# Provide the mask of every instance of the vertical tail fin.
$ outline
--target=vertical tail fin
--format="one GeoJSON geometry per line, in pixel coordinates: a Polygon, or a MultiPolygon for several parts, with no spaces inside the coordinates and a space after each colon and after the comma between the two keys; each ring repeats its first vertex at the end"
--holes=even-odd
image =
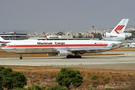
{"type": "Polygon", "coordinates": [[[4,41],[4,40],[0,35],[0,41],[4,41]]]}
{"type": "Polygon", "coordinates": [[[111,32],[111,33],[116,34],[124,33],[124,31],[129,20],[130,19],[122,19],[118,24],[111,32]]]}

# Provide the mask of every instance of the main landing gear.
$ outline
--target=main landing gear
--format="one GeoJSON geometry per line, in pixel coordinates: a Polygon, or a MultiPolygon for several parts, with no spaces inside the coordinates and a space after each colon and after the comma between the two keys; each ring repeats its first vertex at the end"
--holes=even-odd
{"type": "Polygon", "coordinates": [[[22,54],[20,54],[20,59],[22,59],[22,54]]]}
{"type": "Polygon", "coordinates": [[[79,54],[78,56],[74,55],[69,55],[65,58],[81,58],[81,56],[79,54]]]}
{"type": "Polygon", "coordinates": [[[69,55],[65,58],[81,58],[81,55],[79,55],[79,52],[75,52],[77,53],[73,53],[76,55],[69,55]]]}

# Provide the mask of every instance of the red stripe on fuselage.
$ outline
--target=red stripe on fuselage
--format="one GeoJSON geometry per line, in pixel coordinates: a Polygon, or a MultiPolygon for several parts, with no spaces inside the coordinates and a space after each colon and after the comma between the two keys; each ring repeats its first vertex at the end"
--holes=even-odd
{"type": "Polygon", "coordinates": [[[99,46],[103,47],[101,46],[107,46],[109,44],[65,44],[61,45],[59,44],[57,45],[53,44],[51,45],[17,45],[3,46],[3,48],[4,48],[17,47],[15,48],[23,47],[21,48],[26,47],[24,48],[29,47],[86,47],[84,46],[89,47],[101,47],[99,46]]]}

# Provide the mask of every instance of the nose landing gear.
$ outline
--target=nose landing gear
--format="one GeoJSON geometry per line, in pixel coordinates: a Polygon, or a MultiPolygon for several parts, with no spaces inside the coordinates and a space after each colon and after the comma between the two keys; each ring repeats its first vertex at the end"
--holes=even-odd
{"type": "Polygon", "coordinates": [[[22,54],[20,54],[20,59],[22,59],[22,54]]]}

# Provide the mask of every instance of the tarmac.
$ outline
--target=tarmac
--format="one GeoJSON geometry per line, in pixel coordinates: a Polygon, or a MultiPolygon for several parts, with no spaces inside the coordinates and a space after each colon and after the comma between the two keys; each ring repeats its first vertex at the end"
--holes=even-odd
{"type": "Polygon", "coordinates": [[[45,66],[62,67],[70,67],[83,68],[100,69],[118,69],[122,70],[120,69],[127,70],[135,70],[135,51],[134,53],[132,52],[127,52],[129,53],[125,53],[125,55],[119,55],[103,56],[84,56],[81,58],[66,58],[62,56],[63,57],[39,57],[25,58],[21,59],[17,58],[0,58],[0,65],[16,65],[33,66],[45,66]]]}

